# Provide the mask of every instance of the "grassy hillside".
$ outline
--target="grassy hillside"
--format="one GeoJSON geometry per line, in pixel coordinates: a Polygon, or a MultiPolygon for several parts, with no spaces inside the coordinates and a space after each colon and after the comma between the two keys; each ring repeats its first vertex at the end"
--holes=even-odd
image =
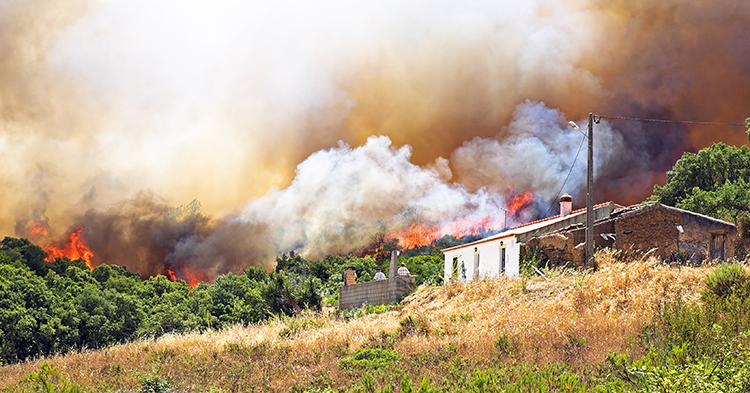
{"type": "MultiPolygon", "coordinates": [[[[37,391],[134,391],[227,392],[256,391],[409,391],[494,391],[491,386],[502,386],[509,391],[521,391],[540,386],[555,390],[575,391],[639,389],[627,371],[643,364],[650,348],[668,347],[669,339],[659,326],[673,309],[664,305],[694,305],[701,302],[701,292],[706,289],[705,279],[715,267],[681,268],[668,267],[651,258],[621,263],[611,254],[599,254],[600,270],[592,274],[559,270],[547,271],[548,278],[510,278],[419,289],[398,307],[373,307],[342,315],[329,312],[277,319],[261,324],[188,335],[170,335],[100,350],[49,358],[0,368],[0,392],[35,391],[46,380],[58,389],[37,391]]],[[[668,354],[665,361],[681,356],[668,354]]]]}

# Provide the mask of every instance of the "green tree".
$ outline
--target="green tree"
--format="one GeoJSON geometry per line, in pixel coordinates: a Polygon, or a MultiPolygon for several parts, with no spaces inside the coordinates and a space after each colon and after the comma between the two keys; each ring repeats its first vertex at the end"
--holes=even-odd
{"type": "Polygon", "coordinates": [[[27,239],[19,238],[5,237],[0,243],[0,252],[4,253],[13,259],[19,260],[38,274],[43,276],[48,268],[48,264],[44,261],[48,255],[42,248],[32,243],[27,239]]]}
{"type": "Polygon", "coordinates": [[[416,276],[415,281],[417,285],[425,284],[430,285],[435,285],[442,284],[444,272],[444,260],[442,256],[421,255],[408,258],[400,258],[399,261],[404,262],[409,271],[410,274],[416,276]]]}
{"type": "Polygon", "coordinates": [[[686,152],[676,163],[671,171],[667,172],[667,181],[664,186],[654,185],[654,193],[649,199],[668,205],[723,219],[737,222],[741,212],[750,212],[750,150],[746,145],[739,148],[720,143],[716,143],[711,146],[701,150],[697,153],[686,152]]]}

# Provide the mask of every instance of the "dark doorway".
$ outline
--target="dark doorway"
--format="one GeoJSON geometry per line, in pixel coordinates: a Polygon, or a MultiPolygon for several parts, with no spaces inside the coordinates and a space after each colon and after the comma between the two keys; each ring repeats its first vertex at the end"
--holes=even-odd
{"type": "Polygon", "coordinates": [[[710,247],[710,254],[712,260],[725,260],[725,250],[726,234],[712,234],[712,237],[710,247]]]}

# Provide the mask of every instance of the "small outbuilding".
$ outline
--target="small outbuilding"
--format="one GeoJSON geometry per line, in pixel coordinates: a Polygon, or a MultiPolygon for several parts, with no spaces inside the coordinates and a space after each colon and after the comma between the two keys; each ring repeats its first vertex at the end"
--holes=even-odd
{"type": "MultiPolygon", "coordinates": [[[[707,260],[726,260],[734,257],[738,239],[736,226],[732,223],[682,209],[664,205],[658,202],[649,202],[641,204],[615,209],[608,218],[594,221],[595,247],[608,247],[625,252],[651,252],[663,260],[684,263],[699,264],[707,260]]],[[[526,252],[530,252],[539,247],[553,266],[568,265],[583,266],[584,260],[580,246],[585,240],[585,228],[581,225],[573,225],[536,238],[526,244],[526,252]]]]}
{"type": "Polygon", "coordinates": [[[366,305],[381,305],[398,303],[415,290],[415,276],[411,275],[400,275],[397,273],[398,265],[398,251],[393,251],[391,255],[391,261],[388,275],[386,279],[360,283],[356,283],[356,274],[353,267],[346,267],[344,285],[340,288],[339,295],[339,310],[347,310],[362,307],[366,305]]]}

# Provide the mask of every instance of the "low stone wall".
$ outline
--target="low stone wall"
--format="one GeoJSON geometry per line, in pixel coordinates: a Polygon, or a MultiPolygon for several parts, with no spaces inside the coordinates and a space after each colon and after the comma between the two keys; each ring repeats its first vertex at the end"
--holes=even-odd
{"type": "Polygon", "coordinates": [[[339,304],[339,310],[345,310],[362,307],[364,305],[379,305],[397,303],[410,294],[415,289],[415,278],[412,276],[397,276],[391,279],[380,281],[375,281],[344,286],[340,288],[339,304]]]}

